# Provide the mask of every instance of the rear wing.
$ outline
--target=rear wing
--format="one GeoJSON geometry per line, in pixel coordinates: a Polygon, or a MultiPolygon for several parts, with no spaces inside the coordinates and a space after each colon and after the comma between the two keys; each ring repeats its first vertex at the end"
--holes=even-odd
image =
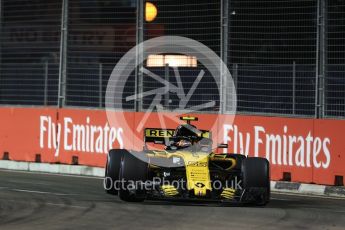
{"type": "MultiPolygon", "coordinates": [[[[160,142],[165,143],[166,140],[170,140],[172,139],[174,135],[175,129],[168,129],[150,128],[146,128],[144,131],[144,141],[145,143],[150,142],[160,142]]],[[[202,138],[211,138],[211,132],[206,130],[199,130],[202,132],[201,135],[202,138]]]]}

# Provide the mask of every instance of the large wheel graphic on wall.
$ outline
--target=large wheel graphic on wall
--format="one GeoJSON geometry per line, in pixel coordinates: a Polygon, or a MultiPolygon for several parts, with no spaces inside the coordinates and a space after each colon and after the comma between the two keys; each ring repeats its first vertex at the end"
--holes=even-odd
{"type": "Polygon", "coordinates": [[[214,84],[218,92],[217,96],[220,103],[217,110],[213,110],[213,120],[208,122],[209,129],[212,133],[214,138],[222,142],[223,138],[220,127],[224,123],[232,123],[234,116],[224,116],[221,114],[222,110],[230,114],[235,114],[236,110],[236,93],[233,81],[229,71],[219,56],[209,48],[201,43],[188,38],[175,36],[164,36],[145,41],[132,49],[122,57],[113,70],[107,86],[106,97],[106,111],[108,120],[110,125],[116,127],[122,127],[124,131],[124,143],[126,148],[140,150],[143,145],[143,129],[148,127],[165,129],[180,123],[179,116],[182,114],[190,114],[197,113],[201,110],[214,107],[216,106],[216,100],[210,100],[206,102],[197,103],[190,106],[190,100],[194,95],[203,79],[206,72],[210,74],[213,79],[214,84]],[[145,61],[150,55],[165,54],[171,54],[173,53],[196,57],[201,68],[190,87],[184,89],[181,79],[180,72],[178,67],[173,67],[175,81],[173,83],[158,75],[143,65],[138,65],[145,61]],[[139,92],[129,93],[125,86],[129,80],[133,80],[133,74],[138,66],[142,66],[138,69],[146,79],[157,82],[158,87],[139,92]],[[131,102],[135,103],[146,98],[151,98],[151,102],[144,111],[136,115],[135,120],[133,114],[123,112],[125,107],[123,102],[131,102]],[[178,108],[171,111],[167,112],[162,101],[162,97],[167,93],[173,93],[177,95],[178,104],[178,108]],[[227,103],[223,104],[225,100],[227,103]]]}

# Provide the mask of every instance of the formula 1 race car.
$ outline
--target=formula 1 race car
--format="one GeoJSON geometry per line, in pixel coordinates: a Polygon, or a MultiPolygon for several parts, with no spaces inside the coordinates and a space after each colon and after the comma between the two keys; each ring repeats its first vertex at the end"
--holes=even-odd
{"type": "MultiPolygon", "coordinates": [[[[199,119],[187,116],[180,119],[188,122],[178,126],[175,130],[147,128],[144,131],[144,139],[145,145],[143,151],[138,152],[121,149],[112,149],[108,154],[105,173],[104,185],[107,193],[118,195],[123,201],[137,202],[149,199],[197,200],[246,203],[260,205],[266,205],[270,198],[270,182],[269,163],[266,158],[248,157],[240,154],[226,153],[215,153],[212,149],[212,135],[210,131],[197,129],[191,122],[199,119]],[[149,150],[148,145],[160,144],[165,148],[161,150],[149,150]]],[[[217,148],[227,148],[227,144],[219,144],[217,148]]]]}

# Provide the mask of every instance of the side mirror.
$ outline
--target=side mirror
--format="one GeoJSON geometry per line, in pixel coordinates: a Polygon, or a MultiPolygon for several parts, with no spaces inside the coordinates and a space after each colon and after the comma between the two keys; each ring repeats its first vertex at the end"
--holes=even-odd
{"type": "Polygon", "coordinates": [[[222,143],[224,144],[220,144],[216,147],[219,148],[228,148],[228,144],[226,144],[222,143]]]}

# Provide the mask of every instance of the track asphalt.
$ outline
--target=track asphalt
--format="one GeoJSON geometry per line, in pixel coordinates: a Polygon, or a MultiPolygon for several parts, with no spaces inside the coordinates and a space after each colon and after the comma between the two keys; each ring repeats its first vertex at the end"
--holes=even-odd
{"type": "Polygon", "coordinates": [[[103,182],[100,178],[69,176],[34,173],[0,170],[0,230],[13,229],[37,230],[42,229],[135,229],[189,229],[193,230],[210,229],[300,229],[345,229],[345,199],[341,199],[281,194],[272,194],[272,201],[265,207],[259,207],[223,206],[219,204],[203,204],[179,202],[146,201],[142,203],[127,203],[120,201],[117,197],[106,194],[103,189],[103,182]]]}

